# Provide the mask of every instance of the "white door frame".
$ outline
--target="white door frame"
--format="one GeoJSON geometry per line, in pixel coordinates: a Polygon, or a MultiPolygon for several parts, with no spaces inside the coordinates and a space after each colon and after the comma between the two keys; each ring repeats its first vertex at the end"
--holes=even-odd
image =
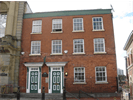
{"type": "Polygon", "coordinates": [[[63,91],[62,84],[63,86],[62,82],[64,83],[64,73],[62,71],[62,66],[64,69],[64,66],[68,63],[66,62],[46,62],[45,64],[49,67],[50,67],[51,70],[49,74],[50,74],[50,78],[49,82],[50,86],[49,85],[48,88],[48,93],[52,93],[52,72],[56,70],[54,70],[52,69],[55,68],[59,68],[61,69],[56,71],[60,71],[61,73],[61,93],[63,93],[63,91]],[[63,76],[63,80],[62,80],[62,76],[63,76]],[[50,87],[50,90],[49,88],[50,87]]]}
{"type": "MultiPolygon", "coordinates": [[[[39,80],[40,78],[42,79],[42,77],[41,77],[41,72],[39,72],[39,67],[42,67],[43,66],[43,62],[36,62],[36,63],[34,62],[33,63],[30,62],[30,63],[24,63],[24,65],[29,68],[29,71],[28,74],[27,74],[28,76],[26,76],[26,93],[30,93],[30,73],[31,71],[38,71],[38,93],[41,93],[41,89],[39,89],[40,80],[39,80]],[[32,68],[38,68],[38,70],[32,70],[32,68]],[[28,86],[27,86],[27,82],[28,82],[28,86]],[[27,81],[27,78],[28,78],[28,81],[27,81]],[[28,88],[27,88],[28,87],[28,88]]],[[[41,82],[42,82],[42,81],[41,82]]]]}

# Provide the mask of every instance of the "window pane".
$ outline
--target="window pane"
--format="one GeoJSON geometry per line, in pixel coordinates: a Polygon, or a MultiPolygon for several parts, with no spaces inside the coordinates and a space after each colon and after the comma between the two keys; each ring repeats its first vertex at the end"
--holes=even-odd
{"type": "Polygon", "coordinates": [[[73,27],[74,31],[81,30],[83,30],[83,18],[74,18],[73,23],[73,27]]]}
{"type": "Polygon", "coordinates": [[[31,44],[31,54],[40,54],[40,48],[41,42],[39,41],[32,41],[31,44]]]}
{"type": "Polygon", "coordinates": [[[104,39],[102,38],[96,38],[98,39],[94,39],[94,44],[95,50],[94,48],[95,52],[104,52],[104,46],[105,48],[104,43],[104,39]]]}
{"type": "Polygon", "coordinates": [[[5,32],[6,24],[7,15],[5,14],[0,14],[0,38],[5,36],[5,32]]]}
{"type": "Polygon", "coordinates": [[[74,68],[75,72],[74,70],[75,74],[75,78],[74,78],[76,82],[84,82],[84,68],[82,67],[77,67],[79,68],[74,68]]]}
{"type": "Polygon", "coordinates": [[[42,20],[35,20],[37,21],[33,21],[32,29],[32,33],[37,33],[41,32],[42,22],[42,20]]]}
{"type": "Polygon", "coordinates": [[[61,53],[62,46],[61,43],[63,41],[59,40],[53,40],[52,43],[52,48],[53,46],[52,51],[53,49],[52,53],[61,53]]]}
{"type": "Polygon", "coordinates": [[[62,31],[62,19],[53,19],[52,24],[53,28],[52,26],[52,31],[62,31]]]}
{"type": "Polygon", "coordinates": [[[106,81],[106,72],[105,67],[96,67],[96,81],[106,81]]]}
{"type": "Polygon", "coordinates": [[[93,29],[95,30],[99,30],[103,29],[102,25],[103,21],[102,23],[102,17],[94,17],[93,20],[93,29]]]}
{"type": "Polygon", "coordinates": [[[74,52],[76,53],[80,53],[84,51],[83,44],[84,46],[83,39],[77,39],[75,40],[74,41],[74,52]]]}

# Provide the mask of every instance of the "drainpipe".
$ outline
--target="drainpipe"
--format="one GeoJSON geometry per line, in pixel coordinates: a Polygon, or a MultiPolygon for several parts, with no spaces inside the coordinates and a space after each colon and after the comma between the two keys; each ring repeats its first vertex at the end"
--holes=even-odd
{"type": "Polygon", "coordinates": [[[129,83],[128,74],[127,63],[127,56],[123,57],[125,58],[126,68],[126,76],[129,83]]]}

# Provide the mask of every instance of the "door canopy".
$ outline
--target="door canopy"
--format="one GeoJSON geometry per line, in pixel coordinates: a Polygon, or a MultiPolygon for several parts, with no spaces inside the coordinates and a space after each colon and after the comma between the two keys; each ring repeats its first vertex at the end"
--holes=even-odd
{"type": "Polygon", "coordinates": [[[49,67],[63,67],[68,63],[66,62],[46,62],[45,64],[49,67]]]}

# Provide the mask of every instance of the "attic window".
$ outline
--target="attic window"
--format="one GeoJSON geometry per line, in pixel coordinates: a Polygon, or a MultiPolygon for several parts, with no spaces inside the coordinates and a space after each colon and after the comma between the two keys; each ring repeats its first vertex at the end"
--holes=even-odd
{"type": "Polygon", "coordinates": [[[53,19],[52,22],[52,30],[53,32],[57,32],[62,31],[62,19],[53,19]]]}

